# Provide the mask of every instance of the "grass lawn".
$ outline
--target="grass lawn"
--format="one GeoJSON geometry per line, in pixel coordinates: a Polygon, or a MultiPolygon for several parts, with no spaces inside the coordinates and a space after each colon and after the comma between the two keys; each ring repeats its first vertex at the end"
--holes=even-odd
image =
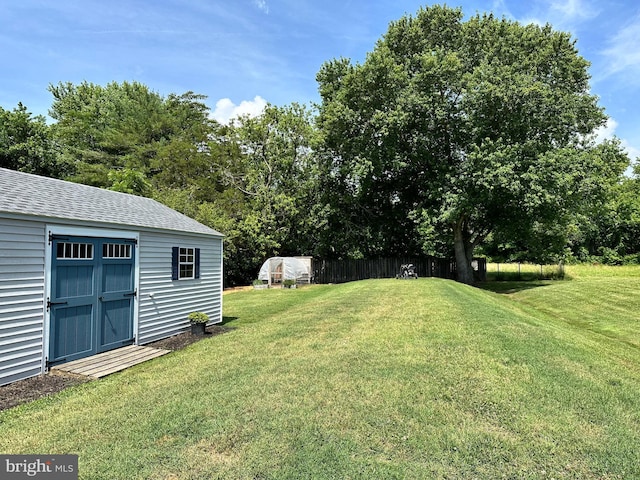
{"type": "Polygon", "coordinates": [[[493,284],[475,288],[440,279],[376,280],[289,290],[243,291],[225,296],[225,317],[234,330],[104,379],[77,386],[51,397],[0,413],[0,453],[78,453],[81,477],[88,479],[333,478],[551,478],[595,479],[640,478],[640,270],[568,271],[572,281],[493,284]]]}

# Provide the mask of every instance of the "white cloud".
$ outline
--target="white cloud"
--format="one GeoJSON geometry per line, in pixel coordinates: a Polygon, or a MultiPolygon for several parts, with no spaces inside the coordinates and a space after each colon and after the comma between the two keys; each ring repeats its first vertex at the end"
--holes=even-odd
{"type": "Polygon", "coordinates": [[[638,15],[627,25],[618,31],[614,37],[609,42],[609,47],[601,52],[608,58],[608,71],[604,74],[607,76],[620,72],[624,72],[637,80],[637,76],[640,71],[640,15],[638,15]]]}
{"type": "Polygon", "coordinates": [[[598,15],[599,11],[586,0],[552,0],[550,3],[551,10],[559,12],[566,22],[570,22],[573,20],[581,20],[594,18],[598,15]]]}
{"type": "Polygon", "coordinates": [[[574,34],[580,27],[584,23],[597,17],[602,12],[592,0],[545,0],[539,3],[533,3],[527,14],[520,19],[521,23],[526,24],[532,23],[541,26],[551,24],[555,29],[572,32],[574,34]]]}
{"type": "Polygon", "coordinates": [[[491,8],[491,12],[498,17],[506,17],[504,18],[515,20],[514,16],[506,4],[504,0],[494,0],[491,8]]]}
{"type": "Polygon", "coordinates": [[[256,96],[253,100],[249,101],[244,100],[238,105],[234,104],[229,98],[224,98],[217,101],[215,108],[211,115],[215,120],[223,124],[227,124],[232,119],[244,115],[248,115],[251,117],[255,117],[261,115],[267,105],[266,100],[259,96],[256,96]]]}
{"type": "Polygon", "coordinates": [[[266,1],[267,0],[254,0],[253,2],[255,6],[266,14],[270,13],[269,12],[269,7],[266,1]]]}

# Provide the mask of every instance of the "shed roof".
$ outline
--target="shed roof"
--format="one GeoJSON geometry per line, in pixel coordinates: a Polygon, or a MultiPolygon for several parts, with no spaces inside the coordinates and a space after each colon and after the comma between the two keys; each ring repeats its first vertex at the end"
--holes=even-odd
{"type": "Polygon", "coordinates": [[[98,188],[90,186],[0,168],[0,212],[86,222],[203,234],[222,237],[220,233],[152,199],[98,188]]]}

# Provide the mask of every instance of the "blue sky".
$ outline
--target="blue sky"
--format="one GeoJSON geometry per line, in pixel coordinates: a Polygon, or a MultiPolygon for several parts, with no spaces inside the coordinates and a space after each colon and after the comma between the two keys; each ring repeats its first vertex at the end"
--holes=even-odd
{"type": "MultiPolygon", "coordinates": [[[[52,102],[47,86],[61,81],[79,83],[84,80],[103,85],[111,81],[139,81],[162,95],[191,91],[208,96],[207,103],[216,118],[224,120],[236,112],[256,112],[267,102],[282,105],[292,102],[308,103],[319,101],[315,76],[323,62],[340,56],[361,62],[392,21],[407,13],[412,14],[429,3],[406,0],[84,0],[0,0],[0,61],[3,67],[0,77],[0,106],[11,110],[21,101],[35,114],[46,114],[52,102]]],[[[525,23],[550,23],[557,29],[572,32],[581,55],[591,62],[591,86],[610,118],[602,136],[618,135],[633,159],[640,155],[640,4],[635,0],[487,0],[465,0],[447,4],[461,7],[465,15],[489,12],[525,23]]]]}

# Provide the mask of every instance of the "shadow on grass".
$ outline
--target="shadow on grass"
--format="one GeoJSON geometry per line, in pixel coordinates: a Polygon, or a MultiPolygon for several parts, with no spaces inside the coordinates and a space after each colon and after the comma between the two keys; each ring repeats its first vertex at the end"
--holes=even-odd
{"type": "Polygon", "coordinates": [[[481,289],[501,294],[511,294],[526,290],[548,286],[555,281],[549,280],[531,280],[529,281],[491,281],[478,283],[476,286],[481,289]]]}
{"type": "Polygon", "coordinates": [[[240,317],[228,316],[223,316],[222,318],[222,322],[221,322],[216,325],[220,325],[223,326],[230,322],[232,322],[238,319],[240,317]]]}

